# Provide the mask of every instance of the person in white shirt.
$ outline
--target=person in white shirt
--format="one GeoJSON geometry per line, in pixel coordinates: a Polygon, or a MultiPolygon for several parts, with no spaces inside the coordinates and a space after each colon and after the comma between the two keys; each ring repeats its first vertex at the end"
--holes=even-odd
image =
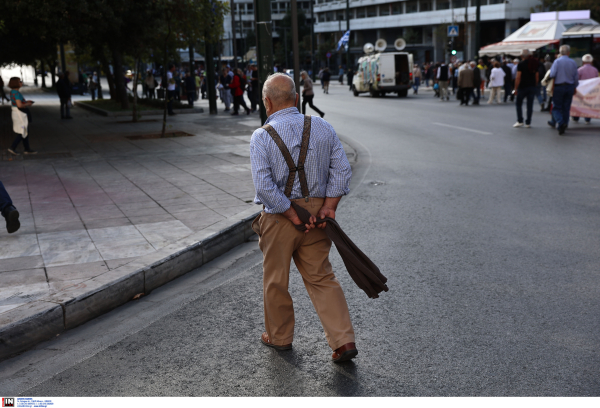
{"type": "Polygon", "coordinates": [[[175,80],[173,75],[175,71],[175,65],[171,64],[167,73],[167,93],[168,103],[167,105],[168,109],[168,113],[170,116],[175,115],[173,108],[173,101],[175,98],[176,89],[176,85],[175,80]]]}
{"type": "Polygon", "coordinates": [[[506,75],[502,69],[500,62],[496,61],[494,63],[494,67],[491,72],[490,77],[490,83],[489,85],[491,89],[490,98],[489,96],[488,104],[491,104],[493,101],[495,96],[497,95],[497,103],[500,104],[501,102],[501,90],[504,86],[504,79],[506,75]]]}

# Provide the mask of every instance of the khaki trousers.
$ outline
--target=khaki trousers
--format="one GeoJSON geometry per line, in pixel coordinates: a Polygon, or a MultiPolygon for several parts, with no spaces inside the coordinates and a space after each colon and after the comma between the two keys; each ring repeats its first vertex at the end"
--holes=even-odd
{"type": "MultiPolygon", "coordinates": [[[[323,229],[315,228],[307,234],[295,229],[294,225],[281,214],[271,214],[262,212],[259,222],[259,246],[263,253],[263,294],[266,331],[272,343],[276,345],[292,344],[295,320],[292,299],[288,291],[290,266],[293,259],[303,279],[305,286],[324,329],[329,346],[334,350],[349,342],[355,342],[354,330],[350,319],[348,307],[341,287],[332,270],[328,257],[332,243],[323,229]]],[[[308,203],[304,199],[292,200],[306,209],[315,216],[325,201],[321,198],[310,198],[308,203]]]]}

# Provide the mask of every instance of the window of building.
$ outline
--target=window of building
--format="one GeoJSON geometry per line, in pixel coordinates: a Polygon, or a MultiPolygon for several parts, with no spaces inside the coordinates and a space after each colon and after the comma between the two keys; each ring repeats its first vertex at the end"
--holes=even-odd
{"type": "Polygon", "coordinates": [[[431,0],[422,0],[420,4],[420,6],[419,11],[421,12],[432,11],[433,9],[433,5],[431,0]]]}
{"type": "Polygon", "coordinates": [[[392,15],[403,14],[404,10],[403,11],[404,3],[400,2],[396,2],[398,3],[392,3],[391,8],[392,15]]]}
{"type": "Polygon", "coordinates": [[[366,8],[367,17],[376,17],[377,15],[377,6],[370,6],[366,8]]]}
{"type": "Polygon", "coordinates": [[[343,11],[338,11],[337,14],[337,20],[340,21],[344,21],[345,19],[345,13],[347,12],[343,11]]]}
{"type": "Polygon", "coordinates": [[[334,21],[334,13],[332,12],[327,12],[326,15],[326,21],[334,21]]]}
{"type": "Polygon", "coordinates": [[[437,0],[436,5],[436,10],[445,10],[450,9],[450,0],[437,0]]]}
{"type": "Polygon", "coordinates": [[[379,6],[379,15],[382,16],[386,16],[390,15],[390,4],[383,4],[379,6]]]}
{"type": "Polygon", "coordinates": [[[504,3],[504,0],[489,0],[489,4],[491,5],[492,4],[499,4],[504,3]]]}
{"type": "Polygon", "coordinates": [[[356,9],[356,18],[365,18],[366,14],[366,9],[365,7],[361,7],[356,9]]]}
{"type": "Polygon", "coordinates": [[[247,6],[248,14],[253,14],[253,5],[252,3],[248,3],[247,6]]]}
{"type": "Polygon", "coordinates": [[[433,43],[433,28],[429,27],[427,27],[423,29],[424,35],[424,43],[428,44],[433,43]]]}
{"type": "Polygon", "coordinates": [[[452,0],[452,7],[454,8],[458,8],[465,7],[466,5],[466,1],[464,0],[452,0]]]}
{"type": "Polygon", "coordinates": [[[406,2],[406,13],[417,13],[418,11],[418,1],[410,1],[406,2]]]}
{"type": "Polygon", "coordinates": [[[277,13],[278,5],[279,4],[275,2],[271,2],[271,12],[273,13],[277,13]]]}

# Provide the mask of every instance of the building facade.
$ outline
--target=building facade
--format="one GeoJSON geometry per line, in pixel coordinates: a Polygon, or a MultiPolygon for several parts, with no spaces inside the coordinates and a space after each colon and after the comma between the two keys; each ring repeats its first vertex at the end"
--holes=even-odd
{"type": "MultiPolygon", "coordinates": [[[[316,0],[314,10],[317,16],[317,23],[314,27],[319,42],[326,41],[332,37],[336,42],[346,30],[346,13],[347,1],[351,4],[349,16],[351,33],[350,47],[351,57],[354,61],[363,54],[362,48],[365,43],[374,43],[379,39],[385,39],[388,45],[387,51],[394,51],[393,42],[398,38],[404,38],[407,44],[405,51],[413,53],[416,62],[448,60],[449,43],[450,39],[447,35],[447,25],[459,25],[459,36],[455,38],[452,48],[457,50],[459,57],[470,59],[475,56],[475,25],[476,13],[475,0],[408,0],[400,1],[380,0],[316,0]]],[[[480,0],[481,46],[501,41],[528,21],[532,8],[540,4],[540,0],[480,0]]],[[[338,53],[337,62],[345,62],[342,55],[338,53]]]]}

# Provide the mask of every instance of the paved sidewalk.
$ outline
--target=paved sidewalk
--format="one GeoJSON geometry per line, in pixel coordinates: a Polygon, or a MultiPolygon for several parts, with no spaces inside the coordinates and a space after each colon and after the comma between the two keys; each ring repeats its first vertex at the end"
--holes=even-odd
{"type": "MultiPolygon", "coordinates": [[[[13,140],[9,109],[0,106],[0,146],[2,150],[0,176],[21,215],[21,230],[7,235],[3,224],[0,230],[0,323],[6,324],[19,316],[18,308],[40,300],[47,301],[57,294],[64,297],[81,290],[82,284],[161,249],[188,236],[210,228],[215,224],[228,226],[227,219],[234,223],[240,215],[259,210],[252,202],[254,195],[249,159],[249,143],[252,131],[261,124],[258,115],[232,117],[219,105],[220,114],[212,117],[206,113],[179,115],[169,118],[167,130],[185,132],[193,136],[161,139],[130,140],[126,136],[160,133],[161,116],[142,117],[138,124],[126,123],[127,118],[106,118],[76,107],[72,111],[73,120],[61,120],[55,95],[24,90],[25,97],[36,101],[29,133],[31,146],[40,154],[14,158],[5,151],[13,140]]],[[[345,144],[351,159],[354,152],[345,144]]],[[[206,101],[199,104],[208,112],[206,101]]]]}

